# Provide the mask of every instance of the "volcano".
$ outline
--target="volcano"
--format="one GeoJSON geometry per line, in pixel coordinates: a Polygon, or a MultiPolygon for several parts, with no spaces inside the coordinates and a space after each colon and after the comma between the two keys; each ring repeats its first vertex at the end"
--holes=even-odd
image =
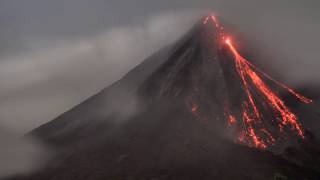
{"type": "Polygon", "coordinates": [[[276,178],[320,179],[320,155],[316,137],[304,124],[306,118],[320,118],[312,109],[314,105],[311,100],[275,79],[254,65],[255,60],[243,56],[230,29],[222,24],[217,17],[209,15],[203,18],[188,32],[176,42],[160,50],[132,70],[121,79],[64,114],[32,131],[29,135],[37,137],[54,149],[55,154],[47,166],[35,173],[25,177],[16,177],[12,179],[32,179],[36,180],[51,179],[67,180],[138,179],[259,179],[264,180],[276,178]]]}

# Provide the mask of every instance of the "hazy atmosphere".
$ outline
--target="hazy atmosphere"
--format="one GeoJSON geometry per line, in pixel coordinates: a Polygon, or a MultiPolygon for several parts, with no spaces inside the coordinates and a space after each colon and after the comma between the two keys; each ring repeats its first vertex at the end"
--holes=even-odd
{"type": "Polygon", "coordinates": [[[119,78],[125,73],[153,52],[182,35],[201,15],[212,11],[226,19],[233,24],[241,31],[251,36],[258,45],[265,48],[260,52],[271,59],[269,61],[275,64],[274,68],[281,71],[282,75],[292,84],[319,80],[318,68],[313,64],[318,62],[318,33],[320,29],[318,22],[319,13],[318,8],[320,4],[316,1],[268,1],[260,2],[247,0],[237,1],[186,1],[182,2],[174,1],[149,1],[139,0],[135,1],[69,0],[48,1],[31,0],[29,1],[1,1],[0,62],[0,82],[1,86],[0,95],[0,109],[1,125],[19,132],[26,132],[52,119],[100,90],[119,78]]]}
{"type": "MultiPolygon", "coordinates": [[[[0,132],[5,129],[0,135],[0,140],[22,136],[29,131],[51,120],[119,79],[132,68],[154,52],[171,43],[182,35],[203,15],[212,12],[221,17],[247,36],[250,40],[250,44],[256,44],[256,48],[262,57],[267,57],[266,64],[271,65],[284,81],[293,87],[299,87],[305,84],[319,85],[320,80],[318,52],[319,54],[320,28],[320,2],[313,0],[300,1],[296,0],[273,0],[267,1],[245,0],[188,0],[184,1],[170,0],[153,1],[147,0],[32,0],[26,1],[2,0],[0,6],[0,132]]],[[[9,173],[20,172],[27,172],[39,164],[28,164],[35,154],[43,151],[43,147],[31,140],[27,142],[2,143],[10,149],[19,149],[23,147],[28,148],[22,152],[14,152],[20,156],[15,163],[23,165],[8,170],[0,168],[0,179],[4,171],[9,173]]],[[[11,153],[0,151],[0,159],[11,153]]],[[[0,167],[5,166],[0,161],[0,167]]]]}

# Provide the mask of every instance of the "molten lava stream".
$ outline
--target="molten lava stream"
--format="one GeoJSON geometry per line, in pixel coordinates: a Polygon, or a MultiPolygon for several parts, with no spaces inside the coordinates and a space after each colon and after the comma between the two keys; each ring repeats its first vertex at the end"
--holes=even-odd
{"type": "MultiPolygon", "coordinates": [[[[214,15],[205,17],[203,24],[206,24],[210,22],[214,23],[218,31],[217,38],[223,40],[234,56],[233,60],[234,60],[236,69],[239,75],[247,98],[243,100],[241,109],[242,117],[242,125],[241,127],[235,116],[231,115],[228,111],[226,115],[229,126],[236,126],[240,127],[238,140],[242,143],[258,148],[265,149],[272,145],[274,145],[279,137],[274,137],[266,127],[271,124],[266,124],[262,119],[262,113],[256,104],[257,100],[254,98],[258,95],[262,96],[262,103],[264,108],[271,108],[275,119],[269,120],[277,122],[279,134],[283,133],[284,127],[289,127],[295,133],[302,138],[304,138],[304,133],[302,127],[294,113],[287,107],[283,101],[263,80],[257,73],[257,72],[274,83],[288,91],[301,101],[305,103],[311,103],[311,100],[297,93],[286,85],[279,82],[272,78],[268,75],[252,64],[242,56],[240,54],[233,44],[230,38],[225,35],[223,28],[214,15]],[[255,88],[258,92],[252,92],[255,88]]],[[[194,113],[197,108],[190,110],[194,113]]]]}
{"type": "Polygon", "coordinates": [[[284,84],[274,79],[269,75],[261,70],[257,67],[248,61],[248,64],[255,69],[265,77],[272,81],[273,82],[277,84],[288,91],[292,94],[302,102],[306,103],[310,103],[314,102],[312,100],[305,97],[304,96],[297,93],[293,90],[284,84]]]}
{"type": "MultiPolygon", "coordinates": [[[[246,129],[247,135],[251,138],[257,148],[258,147],[265,148],[264,141],[269,141],[270,142],[274,140],[271,134],[265,129],[259,129],[255,131],[265,132],[268,138],[263,138],[267,140],[264,140],[262,137],[258,138],[252,125],[252,121],[257,121],[256,124],[261,123],[260,114],[256,106],[251,92],[248,85],[251,82],[261,94],[265,96],[267,100],[267,102],[274,110],[280,114],[279,130],[281,130],[283,126],[289,125],[300,137],[304,138],[304,133],[301,125],[298,121],[296,115],[289,110],[289,109],[277,94],[270,89],[266,84],[251,67],[250,63],[245,58],[241,56],[231,42],[230,38],[226,38],[225,42],[229,47],[233,54],[236,65],[237,70],[239,74],[244,85],[245,90],[247,94],[249,103],[252,107],[244,110],[243,109],[244,114],[243,115],[244,122],[248,128],[246,129]],[[248,109],[252,109],[254,116],[250,117],[247,112],[248,109]]],[[[287,86],[282,85],[282,87],[286,87],[287,90],[287,86]]],[[[291,94],[294,91],[290,89],[291,94]]],[[[274,81],[278,84],[280,82],[274,81]]]]}

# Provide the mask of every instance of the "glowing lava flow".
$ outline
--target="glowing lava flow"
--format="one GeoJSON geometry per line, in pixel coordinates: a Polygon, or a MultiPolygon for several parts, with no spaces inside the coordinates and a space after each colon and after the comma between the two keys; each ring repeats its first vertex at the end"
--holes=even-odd
{"type": "MultiPolygon", "coordinates": [[[[241,142],[254,147],[264,149],[271,145],[275,145],[276,141],[275,137],[267,130],[263,121],[262,113],[259,109],[256,103],[257,100],[253,94],[257,95],[257,91],[261,99],[265,99],[265,103],[268,104],[274,114],[275,118],[273,121],[277,121],[279,132],[283,132],[284,127],[288,127],[300,137],[304,139],[304,131],[295,114],[288,108],[280,97],[274,92],[270,88],[257,73],[257,72],[288,91],[301,101],[305,103],[311,103],[311,100],[297,93],[287,86],[275,80],[252,64],[242,56],[240,54],[233,44],[230,38],[226,36],[224,32],[222,32],[223,28],[218,22],[215,16],[207,16],[202,24],[207,24],[210,19],[221,32],[219,32],[222,38],[224,43],[228,46],[234,57],[235,66],[240,77],[247,97],[242,103],[242,124],[238,139],[241,142]]],[[[240,124],[237,121],[235,116],[229,114],[227,117],[229,126],[240,124]]]]}
{"type": "Polygon", "coordinates": [[[240,55],[231,42],[232,41],[228,38],[225,42],[227,43],[235,57],[236,65],[238,71],[245,86],[246,91],[249,98],[250,103],[252,106],[255,112],[255,116],[259,119],[259,114],[256,107],[249,89],[247,86],[248,82],[247,82],[249,77],[250,78],[252,82],[256,87],[267,99],[269,104],[279,112],[281,116],[282,121],[281,124],[284,125],[291,125],[292,128],[297,131],[298,134],[302,137],[304,137],[302,128],[300,124],[299,124],[295,115],[288,109],[284,103],[262,80],[250,67],[250,66],[247,60],[240,55]]]}
{"type": "Polygon", "coordinates": [[[209,19],[209,17],[206,17],[203,23],[204,25],[208,23],[209,19]]]}
{"type": "Polygon", "coordinates": [[[297,93],[293,90],[284,84],[274,79],[270,76],[255,66],[256,65],[251,64],[248,60],[248,64],[259,72],[264,76],[270,80],[277,84],[288,91],[301,101],[305,103],[312,103],[312,100],[305,97],[297,93]]]}
{"type": "Polygon", "coordinates": [[[228,121],[229,125],[232,125],[236,123],[236,120],[234,116],[233,115],[229,115],[228,121]]]}

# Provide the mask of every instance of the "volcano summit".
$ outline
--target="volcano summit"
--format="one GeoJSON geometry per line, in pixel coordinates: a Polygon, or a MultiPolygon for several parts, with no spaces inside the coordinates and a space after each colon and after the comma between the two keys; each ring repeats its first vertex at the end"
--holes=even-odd
{"type": "Polygon", "coordinates": [[[303,106],[307,109],[313,105],[312,101],[285,85],[277,81],[254,65],[254,60],[246,59],[238,48],[231,31],[215,16],[208,16],[203,18],[185,35],[175,43],[164,48],[156,53],[132,70],[120,80],[54,120],[32,131],[29,135],[37,137],[55,149],[56,154],[48,165],[41,170],[27,177],[17,177],[13,179],[33,179],[37,180],[50,179],[68,180],[144,179],[254,179],[268,180],[278,176],[299,179],[320,179],[318,148],[315,137],[304,126],[303,120],[307,117],[320,118],[313,110],[306,112],[299,112],[294,107],[303,106]],[[283,94],[291,98],[283,98],[283,94]]]}

